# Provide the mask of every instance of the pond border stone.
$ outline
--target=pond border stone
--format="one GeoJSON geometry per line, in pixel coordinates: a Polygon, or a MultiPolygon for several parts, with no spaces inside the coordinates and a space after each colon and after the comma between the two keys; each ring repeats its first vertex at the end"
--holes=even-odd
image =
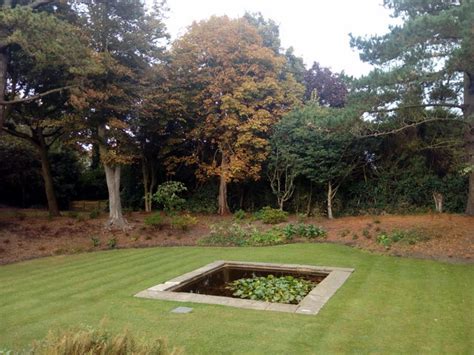
{"type": "Polygon", "coordinates": [[[220,260],[213,262],[195,270],[184,274],[165,282],[151,287],[136,294],[135,297],[153,299],[183,302],[189,302],[222,305],[257,310],[266,310],[311,315],[317,314],[326,303],[346,281],[354,270],[353,268],[346,268],[323,266],[292,264],[266,263],[258,262],[226,261],[220,260]],[[174,292],[174,290],[184,284],[211,273],[223,267],[240,267],[262,269],[283,270],[287,270],[305,272],[314,272],[325,273],[328,275],[297,305],[290,304],[276,303],[202,294],[179,292],[174,292]]]}

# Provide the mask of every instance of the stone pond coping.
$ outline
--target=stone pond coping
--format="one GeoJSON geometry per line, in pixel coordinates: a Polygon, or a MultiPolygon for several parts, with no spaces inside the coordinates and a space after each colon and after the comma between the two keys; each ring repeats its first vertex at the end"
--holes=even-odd
{"type": "Polygon", "coordinates": [[[284,264],[253,262],[227,261],[216,261],[207,265],[172,279],[164,283],[156,285],[136,294],[135,297],[183,302],[189,302],[221,305],[258,310],[267,310],[312,315],[317,314],[324,305],[336,292],[350,276],[354,269],[347,268],[293,264],[284,264]],[[174,290],[183,284],[187,283],[226,266],[231,267],[240,267],[256,269],[271,269],[276,271],[280,270],[284,271],[289,270],[293,271],[326,273],[328,274],[298,305],[267,302],[201,294],[180,292],[174,292],[174,290]]]}

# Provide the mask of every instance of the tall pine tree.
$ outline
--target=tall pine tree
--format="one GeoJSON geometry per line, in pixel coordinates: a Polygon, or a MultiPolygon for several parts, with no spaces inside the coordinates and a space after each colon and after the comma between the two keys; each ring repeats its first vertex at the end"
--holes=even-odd
{"type": "Polygon", "coordinates": [[[429,1],[419,0],[385,0],[384,5],[393,11],[393,15],[403,21],[402,25],[394,26],[387,35],[365,38],[351,38],[352,45],[361,51],[361,59],[375,65],[376,69],[367,76],[359,81],[359,99],[365,99],[373,111],[385,113],[403,109],[416,109],[420,107],[428,107],[427,114],[418,122],[413,122],[405,127],[423,122],[448,119],[437,115],[439,111],[432,108],[441,107],[448,109],[462,111],[462,120],[465,125],[464,142],[467,164],[466,170],[469,175],[469,191],[465,214],[474,215],[474,2],[469,0],[433,0],[429,1]],[[407,107],[400,103],[413,88],[421,88],[423,92],[423,101],[407,107]]]}

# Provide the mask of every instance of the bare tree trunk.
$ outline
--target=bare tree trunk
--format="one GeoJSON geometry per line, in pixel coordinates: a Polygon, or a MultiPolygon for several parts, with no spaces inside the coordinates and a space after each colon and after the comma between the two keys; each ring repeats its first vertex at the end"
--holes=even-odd
{"type": "Polygon", "coordinates": [[[52,175],[50,163],[48,155],[48,149],[44,141],[44,138],[40,132],[37,132],[39,142],[36,146],[40,155],[41,164],[42,168],[42,175],[44,182],[45,186],[45,190],[48,206],[50,216],[59,216],[60,213],[55,193],[52,175]]]}
{"type": "Polygon", "coordinates": [[[152,210],[152,206],[153,200],[152,198],[156,188],[157,184],[157,171],[156,164],[155,164],[152,162],[150,167],[151,175],[150,189],[149,190],[150,194],[149,207],[150,211],[152,210]]]}
{"type": "Polygon", "coordinates": [[[310,185],[310,190],[308,200],[306,212],[306,215],[309,217],[311,215],[312,197],[313,185],[311,180],[310,185]]]}
{"type": "Polygon", "coordinates": [[[243,188],[240,189],[239,203],[239,207],[242,211],[243,208],[245,192],[245,189],[243,188]]]}
{"type": "Polygon", "coordinates": [[[150,181],[150,176],[146,158],[144,156],[142,159],[142,173],[143,177],[144,195],[145,212],[151,212],[151,202],[150,181]]]}
{"type": "MultiPolygon", "coordinates": [[[[5,99],[5,95],[7,80],[7,75],[8,55],[6,49],[2,49],[4,50],[0,50],[0,99],[4,100],[5,99]]],[[[0,105],[0,135],[2,131],[1,127],[2,128],[6,119],[5,114],[6,116],[6,106],[2,105],[0,105]]]]}
{"type": "Polygon", "coordinates": [[[327,214],[329,219],[333,219],[332,206],[333,193],[331,181],[330,180],[328,184],[327,201],[327,214]]]}
{"type": "Polygon", "coordinates": [[[467,215],[474,216],[474,73],[464,73],[464,103],[465,107],[464,111],[464,115],[468,122],[468,125],[465,134],[465,146],[468,160],[468,164],[470,168],[469,177],[469,187],[468,198],[465,212],[467,215]]]}
{"type": "Polygon", "coordinates": [[[108,227],[112,228],[116,228],[123,229],[127,226],[127,223],[123,216],[122,211],[121,201],[120,194],[120,188],[121,168],[119,165],[113,166],[109,166],[108,164],[104,164],[104,168],[106,176],[109,198],[109,216],[108,227]]]}
{"type": "Polygon", "coordinates": [[[435,204],[435,210],[440,213],[442,213],[443,207],[443,195],[440,193],[435,191],[434,193],[433,191],[433,196],[435,204]]]}
{"type": "MultiPolygon", "coordinates": [[[[120,195],[120,187],[121,169],[120,165],[111,165],[105,162],[103,163],[105,172],[109,198],[109,220],[107,224],[107,228],[115,228],[124,229],[129,225],[123,216],[120,195]]],[[[98,135],[100,140],[99,147],[100,154],[103,161],[107,153],[105,131],[105,127],[102,125],[98,127],[98,135]]]]}
{"type": "Polygon", "coordinates": [[[227,182],[226,178],[227,166],[227,159],[223,152],[222,157],[220,169],[220,176],[218,202],[218,215],[225,215],[230,214],[230,210],[228,206],[227,195],[227,182]]]}

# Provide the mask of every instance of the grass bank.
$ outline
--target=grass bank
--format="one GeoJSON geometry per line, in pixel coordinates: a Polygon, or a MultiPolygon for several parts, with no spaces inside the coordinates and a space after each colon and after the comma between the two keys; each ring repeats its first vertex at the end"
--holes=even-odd
{"type": "Polygon", "coordinates": [[[188,353],[325,353],[348,352],[435,353],[470,353],[474,347],[474,267],[470,265],[453,265],[439,262],[377,255],[343,246],[326,244],[294,244],[264,248],[210,248],[188,247],[119,250],[39,259],[0,267],[0,348],[20,349],[46,334],[49,329],[58,329],[81,325],[97,326],[105,317],[107,328],[117,332],[125,328],[142,337],[159,336],[167,337],[171,345],[183,346],[188,353]],[[353,267],[356,271],[317,316],[310,316],[238,309],[228,307],[199,304],[189,304],[195,311],[184,315],[170,313],[171,309],[183,303],[132,298],[134,293],[218,259],[291,263],[353,267]]]}

